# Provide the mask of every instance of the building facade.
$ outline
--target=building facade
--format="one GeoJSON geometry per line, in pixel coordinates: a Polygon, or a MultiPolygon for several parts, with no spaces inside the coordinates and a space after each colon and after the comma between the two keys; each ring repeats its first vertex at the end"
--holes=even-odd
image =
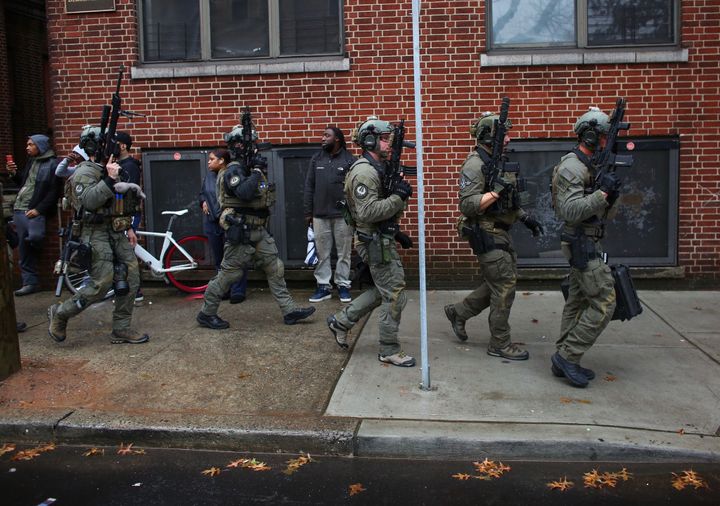
{"type": "MultiPolygon", "coordinates": [[[[523,228],[514,232],[525,276],[559,276],[567,267],[559,252],[558,223],[552,214],[548,186],[553,165],[573,144],[572,125],[591,104],[610,112],[619,96],[627,99],[628,140],[634,141],[635,166],[622,172],[624,184],[620,218],[608,228],[607,247],[614,261],[630,264],[645,276],[716,280],[720,275],[720,3],[716,0],[651,0],[644,2],[580,0],[460,0],[421,2],[421,34],[425,202],[428,280],[436,286],[469,282],[478,274],[470,249],[456,234],[458,169],[474,145],[468,127],[481,112],[497,110],[504,95],[511,99],[512,159],[520,162],[533,199],[530,211],[539,216],[550,233],[536,243],[523,228]]],[[[240,109],[249,105],[262,141],[270,142],[271,173],[279,192],[272,227],[289,268],[301,265],[305,247],[302,207],[302,183],[309,158],[317,148],[325,125],[335,124],[347,132],[373,113],[392,122],[405,118],[408,140],[415,136],[411,1],[376,0],[46,0],[53,131],[59,153],[71,150],[84,123],[99,123],[101,107],[111,99],[120,64],[128,68],[121,89],[123,108],[148,115],[144,118],[121,119],[120,128],[133,134],[148,193],[146,220],[148,228],[163,228],[162,210],[188,207],[193,211],[179,232],[200,230],[197,197],[208,150],[221,145],[224,134],[239,122],[240,109]]],[[[413,198],[402,226],[417,240],[417,200],[413,198]]],[[[404,252],[409,274],[417,273],[417,249],[404,252]]],[[[413,165],[414,151],[406,150],[405,163],[413,165]]]]}

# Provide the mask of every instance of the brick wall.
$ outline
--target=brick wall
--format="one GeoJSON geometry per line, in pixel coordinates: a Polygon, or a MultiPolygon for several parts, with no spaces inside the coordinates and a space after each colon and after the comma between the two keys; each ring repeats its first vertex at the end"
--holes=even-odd
{"type": "MultiPolygon", "coordinates": [[[[426,205],[428,240],[427,264],[430,278],[450,280],[475,274],[476,268],[468,248],[455,237],[457,169],[473,145],[467,127],[480,111],[496,109],[503,95],[511,97],[515,138],[570,138],[575,118],[592,103],[610,111],[617,96],[627,96],[633,136],[678,135],[681,141],[679,260],[689,276],[716,278],[720,275],[718,133],[720,108],[718,23],[720,14],[718,1],[688,0],[682,2],[682,45],[689,50],[689,62],[618,65],[566,65],[481,68],[479,54],[485,50],[485,16],[481,1],[423,2],[422,33],[426,205]]],[[[251,104],[262,139],[277,144],[317,142],[325,124],[334,123],[348,131],[359,121],[374,113],[391,120],[407,117],[408,138],[414,137],[411,2],[392,0],[345,1],[346,50],[351,60],[350,72],[197,77],[127,81],[123,89],[126,109],[148,113],[152,118],[129,126],[140,148],[197,148],[217,145],[225,132],[237,122],[240,106],[251,104]]],[[[64,15],[64,0],[47,1],[56,140],[63,150],[71,148],[83,123],[98,120],[101,105],[110,99],[118,64],[132,65],[139,59],[134,0],[116,0],[116,13],[64,15]]],[[[412,203],[405,227],[415,229],[416,206],[412,203]]],[[[417,265],[415,249],[406,258],[411,272],[417,265]]]]}

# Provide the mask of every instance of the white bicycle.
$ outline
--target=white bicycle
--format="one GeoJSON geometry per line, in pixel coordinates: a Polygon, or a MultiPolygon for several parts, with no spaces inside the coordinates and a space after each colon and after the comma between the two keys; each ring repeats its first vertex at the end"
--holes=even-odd
{"type": "MultiPolygon", "coordinates": [[[[149,268],[154,278],[163,279],[185,293],[201,293],[206,290],[209,280],[217,273],[207,237],[200,235],[190,235],[177,240],[173,237],[172,228],[174,221],[179,217],[188,213],[187,208],[179,211],[163,211],[162,215],[171,215],[165,233],[137,230],[136,235],[141,236],[149,236],[163,238],[163,244],[158,259],[138,243],[134,249],[135,254],[145,266],[149,268]]],[[[65,285],[75,294],[89,279],[88,270],[80,269],[71,259],[65,265],[65,285]]],[[[111,288],[106,297],[114,295],[111,288]]],[[[55,269],[59,271],[59,264],[55,269]]]]}

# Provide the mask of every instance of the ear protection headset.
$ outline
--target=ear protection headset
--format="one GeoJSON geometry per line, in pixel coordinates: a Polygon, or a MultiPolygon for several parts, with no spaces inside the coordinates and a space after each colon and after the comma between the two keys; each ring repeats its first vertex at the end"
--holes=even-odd
{"type": "Polygon", "coordinates": [[[596,119],[592,119],[588,122],[580,135],[580,141],[589,148],[593,150],[597,147],[599,139],[596,129],[597,124],[598,124],[596,119]]]}
{"type": "Polygon", "coordinates": [[[90,155],[94,155],[97,151],[98,147],[99,139],[97,139],[94,131],[90,131],[82,136],[79,143],[79,147],[83,149],[86,153],[90,155]]]}
{"type": "Polygon", "coordinates": [[[378,137],[375,133],[375,128],[373,125],[369,125],[366,130],[366,133],[362,136],[361,140],[361,144],[364,149],[371,151],[375,149],[377,145],[378,137]]]}

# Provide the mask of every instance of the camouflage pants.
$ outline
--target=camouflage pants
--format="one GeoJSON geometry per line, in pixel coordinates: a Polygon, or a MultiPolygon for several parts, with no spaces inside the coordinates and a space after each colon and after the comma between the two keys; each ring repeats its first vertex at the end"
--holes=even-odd
{"type": "Polygon", "coordinates": [[[609,266],[599,259],[594,259],[589,261],[586,269],[581,271],[572,267],[569,278],[570,282],[568,298],[563,309],[560,336],[556,344],[559,354],[570,362],[579,363],[584,353],[592,346],[611,320],[616,304],[616,299],[612,274],[609,266]]]}
{"type": "Polygon", "coordinates": [[[92,263],[89,270],[90,278],[73,297],[64,301],[58,310],[57,317],[66,320],[80,313],[85,309],[96,302],[102,301],[113,283],[114,262],[127,264],[129,291],[125,296],[115,296],[115,302],[113,312],[113,330],[126,330],[130,328],[136,293],[140,282],[138,263],[134,250],[124,232],[113,232],[109,225],[94,225],[84,224],[80,242],[92,244],[92,263]]]}
{"type": "Polygon", "coordinates": [[[456,313],[460,319],[467,320],[479,314],[485,309],[489,307],[488,321],[490,333],[489,347],[502,348],[510,342],[510,331],[509,318],[512,305],[514,301],[517,281],[516,254],[513,250],[507,251],[500,249],[496,249],[478,256],[483,280],[481,285],[471,293],[462,301],[454,305],[456,313]]]}
{"type": "Polygon", "coordinates": [[[297,308],[287,288],[284,278],[284,264],[279,258],[274,238],[269,234],[265,228],[259,228],[252,231],[250,235],[251,244],[241,244],[235,245],[225,242],[223,259],[218,273],[210,282],[205,292],[202,312],[207,315],[216,315],[223,296],[235,282],[242,278],[244,270],[253,265],[265,272],[270,290],[284,316],[297,308]]]}
{"type": "Polygon", "coordinates": [[[369,263],[368,245],[360,241],[356,242],[355,246],[358,253],[364,262],[368,263],[375,285],[354,298],[352,302],[335,315],[336,320],[349,329],[362,317],[379,306],[379,354],[384,355],[391,355],[400,351],[400,345],[398,341],[398,331],[402,312],[407,302],[405,290],[404,270],[394,240],[390,240],[389,261],[384,263],[369,263]]]}

